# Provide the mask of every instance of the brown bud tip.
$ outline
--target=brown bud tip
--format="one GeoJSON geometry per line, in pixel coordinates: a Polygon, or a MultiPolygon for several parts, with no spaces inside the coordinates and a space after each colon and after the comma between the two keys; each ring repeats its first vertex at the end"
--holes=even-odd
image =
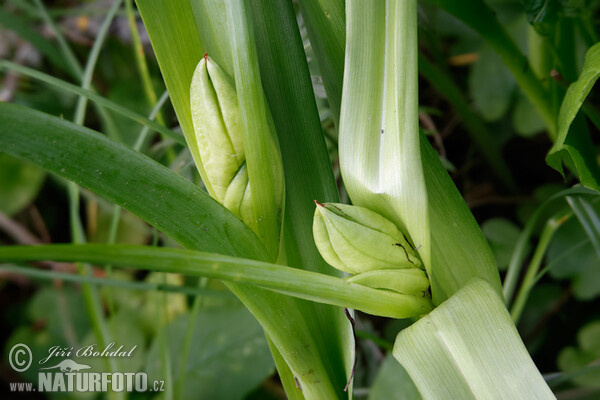
{"type": "Polygon", "coordinates": [[[324,204],[319,202],[320,201],[314,200],[315,204],[318,206],[325,207],[325,206],[324,204]]]}
{"type": "Polygon", "coordinates": [[[208,60],[208,53],[204,53],[203,58],[206,60],[208,60]]]}

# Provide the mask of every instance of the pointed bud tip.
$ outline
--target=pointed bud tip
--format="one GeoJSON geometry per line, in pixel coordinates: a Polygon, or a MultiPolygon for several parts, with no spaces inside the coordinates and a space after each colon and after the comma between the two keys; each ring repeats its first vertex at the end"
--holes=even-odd
{"type": "Polygon", "coordinates": [[[318,202],[320,201],[315,200],[314,201],[316,205],[321,207],[325,207],[325,204],[318,202]]]}
{"type": "Polygon", "coordinates": [[[208,61],[208,54],[206,51],[203,56],[204,60],[208,61]]]}

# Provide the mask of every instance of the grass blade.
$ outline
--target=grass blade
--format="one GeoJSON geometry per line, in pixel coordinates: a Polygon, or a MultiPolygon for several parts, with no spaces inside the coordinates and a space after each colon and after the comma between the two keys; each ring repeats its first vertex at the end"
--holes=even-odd
{"type": "Polygon", "coordinates": [[[185,144],[185,139],[180,135],[150,119],[104,97],[92,91],[81,88],[81,87],[43,73],[39,71],[29,68],[4,60],[0,60],[0,69],[5,69],[15,71],[43,82],[58,88],[87,98],[102,106],[130,119],[150,128],[154,131],[174,140],[178,143],[185,144]]]}

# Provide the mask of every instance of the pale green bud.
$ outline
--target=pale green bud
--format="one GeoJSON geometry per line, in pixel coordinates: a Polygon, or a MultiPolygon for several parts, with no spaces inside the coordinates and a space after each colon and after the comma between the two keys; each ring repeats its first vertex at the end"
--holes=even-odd
{"type": "Polygon", "coordinates": [[[389,290],[404,294],[422,296],[426,292],[429,287],[429,280],[425,272],[418,268],[411,268],[407,269],[385,269],[365,272],[346,278],[348,282],[370,287],[376,289],[380,289],[389,290]]]}
{"type": "Polygon", "coordinates": [[[191,110],[196,140],[203,166],[211,188],[217,200],[223,202],[230,184],[242,166],[245,162],[245,158],[243,142],[243,130],[236,92],[231,80],[225,72],[209,58],[205,56],[200,61],[192,77],[190,93],[191,110]]]}
{"type": "Polygon", "coordinates": [[[215,198],[253,229],[257,231],[257,225],[251,197],[251,193],[246,166],[243,142],[243,130],[237,96],[232,80],[218,65],[206,55],[199,63],[192,78],[190,93],[191,109],[196,141],[198,146],[201,160],[208,179],[207,185],[211,188],[215,198]]]}
{"type": "Polygon", "coordinates": [[[313,233],[316,245],[326,262],[338,269],[347,273],[354,274],[383,269],[399,269],[420,267],[421,263],[416,256],[413,249],[399,229],[390,221],[375,212],[362,207],[330,203],[322,204],[316,202],[317,206],[315,211],[313,227],[313,233]]]}

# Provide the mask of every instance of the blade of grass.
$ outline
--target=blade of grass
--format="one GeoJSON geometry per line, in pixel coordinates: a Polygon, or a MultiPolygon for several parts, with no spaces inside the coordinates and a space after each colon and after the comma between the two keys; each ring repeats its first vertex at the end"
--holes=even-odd
{"type": "MultiPolygon", "coordinates": [[[[149,105],[152,106],[157,103],[157,96],[152,83],[142,44],[137,27],[136,18],[133,8],[133,0],[125,0],[125,8],[127,16],[128,24],[131,35],[133,49],[136,62],[136,66],[141,79],[143,90],[149,105]]],[[[161,112],[156,115],[156,121],[161,125],[165,125],[165,122],[161,112]]]]}
{"type": "Polygon", "coordinates": [[[26,276],[44,281],[52,281],[56,280],[77,283],[89,283],[99,287],[102,286],[109,286],[115,288],[119,288],[138,291],[163,291],[169,293],[176,293],[199,296],[206,298],[232,298],[231,292],[221,290],[214,290],[198,287],[181,286],[158,283],[153,283],[132,281],[128,281],[120,279],[114,279],[100,278],[92,276],[46,270],[35,269],[28,266],[12,265],[0,265],[0,270],[4,272],[22,276],[26,276]]]}
{"type": "Polygon", "coordinates": [[[80,87],[30,68],[25,67],[5,60],[0,60],[0,69],[5,69],[15,71],[43,82],[58,88],[87,98],[102,106],[130,119],[148,127],[154,131],[174,140],[180,144],[185,144],[185,140],[182,136],[146,117],[103,97],[92,91],[84,89],[80,87]]]}
{"type": "Polygon", "coordinates": [[[23,18],[7,11],[3,8],[0,8],[0,24],[3,28],[11,30],[18,34],[22,38],[30,43],[41,53],[47,57],[50,62],[56,66],[73,74],[78,72],[65,59],[61,52],[57,50],[53,43],[32,29],[23,18]]]}
{"type": "Polygon", "coordinates": [[[555,208],[557,204],[564,203],[564,198],[568,196],[583,195],[596,195],[597,193],[589,189],[581,187],[575,187],[560,192],[547,199],[540,205],[529,219],[520,235],[511,258],[511,259],[504,282],[503,291],[507,306],[511,304],[523,266],[523,262],[528,254],[528,243],[536,230],[557,212],[555,208]]]}
{"type": "Polygon", "coordinates": [[[537,281],[538,273],[544,258],[547,249],[555,233],[568,217],[562,216],[563,217],[549,219],[546,223],[540,235],[539,240],[520,287],[519,291],[511,308],[511,316],[516,325],[518,322],[524,309],[531,290],[537,281]]]}
{"type": "Polygon", "coordinates": [[[584,199],[580,197],[577,198],[567,197],[566,200],[584,229],[599,258],[600,256],[600,219],[590,203],[584,199]]]}
{"type": "Polygon", "coordinates": [[[113,263],[118,266],[194,276],[202,276],[262,287],[279,293],[304,299],[343,307],[354,308],[371,314],[396,318],[406,317],[407,313],[422,309],[423,315],[431,310],[431,301],[422,297],[405,295],[390,291],[379,290],[351,283],[339,278],[270,263],[221,255],[181,249],[126,245],[86,244],[76,245],[8,246],[0,248],[0,260],[13,262],[31,260],[78,261],[101,264],[113,263]]]}

